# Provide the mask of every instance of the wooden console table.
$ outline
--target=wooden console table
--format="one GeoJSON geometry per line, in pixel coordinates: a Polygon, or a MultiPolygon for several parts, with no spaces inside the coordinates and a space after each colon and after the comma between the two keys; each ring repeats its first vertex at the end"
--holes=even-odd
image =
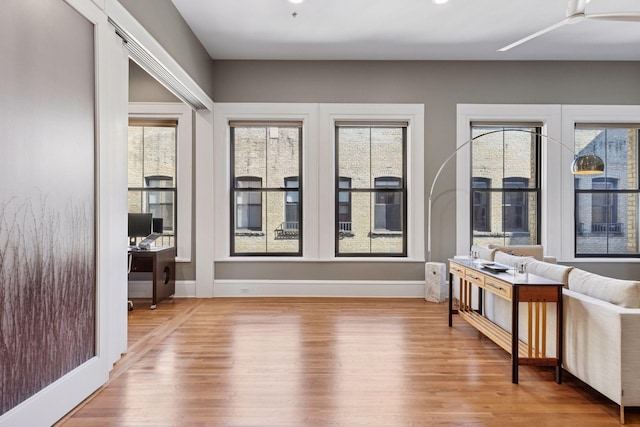
{"type": "Polygon", "coordinates": [[[152,272],[153,289],[151,309],[155,309],[158,303],[167,298],[175,294],[175,267],[176,247],[153,247],[147,250],[129,250],[132,257],[131,264],[131,272],[152,272]]]}
{"type": "Polygon", "coordinates": [[[460,295],[457,313],[465,320],[512,355],[512,383],[518,384],[518,365],[556,366],[556,381],[559,385],[562,380],[562,333],[563,329],[562,294],[563,283],[530,274],[526,280],[516,281],[512,271],[495,273],[484,268],[470,259],[449,259],[449,326],[452,327],[452,316],[455,311],[452,304],[454,276],[459,277],[460,295]],[[483,295],[485,291],[512,302],[512,333],[507,332],[483,315],[483,295]],[[556,329],[556,357],[546,357],[546,323],[547,303],[556,303],[557,316],[556,329]],[[528,302],[528,345],[519,339],[519,302],[528,302]],[[473,309],[473,287],[477,288],[478,301],[478,309],[473,309]]]}

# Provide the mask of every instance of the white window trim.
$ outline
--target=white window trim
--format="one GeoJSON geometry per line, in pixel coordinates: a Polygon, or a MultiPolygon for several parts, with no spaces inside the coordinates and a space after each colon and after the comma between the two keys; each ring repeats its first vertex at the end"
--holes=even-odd
{"type": "MultiPolygon", "coordinates": [[[[640,106],[634,105],[562,105],[562,138],[568,145],[575,146],[575,123],[640,123],[640,106]]],[[[574,183],[572,179],[562,182],[562,192],[572,196],[562,198],[563,212],[568,212],[562,218],[562,239],[565,243],[562,248],[561,259],[571,262],[605,262],[609,263],[624,262],[639,262],[639,258],[613,258],[605,257],[599,258],[575,257],[574,214],[574,183]]]]}
{"type": "Polygon", "coordinates": [[[177,218],[177,232],[175,241],[177,253],[176,262],[191,262],[192,216],[192,169],[193,126],[192,109],[184,103],[176,102],[165,102],[153,103],[131,102],[129,106],[129,117],[143,119],[169,119],[178,121],[177,129],[176,166],[176,190],[178,195],[176,208],[177,218]]]}
{"type": "Polygon", "coordinates": [[[425,258],[424,227],[425,227],[424,208],[425,204],[424,183],[424,104],[320,104],[320,141],[327,141],[331,148],[320,151],[320,170],[331,172],[321,175],[320,214],[320,236],[333,236],[319,240],[320,254],[323,259],[346,261],[378,261],[382,260],[424,262],[425,258]],[[407,257],[335,257],[335,206],[334,179],[336,175],[335,166],[335,121],[407,121],[407,203],[407,257]]]}
{"type": "MultiPolygon", "coordinates": [[[[565,253],[566,240],[553,237],[562,235],[563,222],[549,220],[553,218],[573,217],[573,207],[570,211],[563,211],[562,187],[551,183],[568,181],[573,182],[570,167],[572,159],[573,139],[569,145],[561,139],[561,105],[484,104],[458,104],[457,109],[457,147],[461,147],[471,139],[470,131],[471,121],[539,122],[543,124],[542,133],[549,138],[543,138],[542,147],[541,193],[540,202],[542,207],[540,228],[541,232],[541,243],[545,248],[545,253],[560,257],[565,253]],[[565,145],[568,149],[563,149],[559,144],[565,145]],[[549,141],[554,140],[557,144],[549,141]]],[[[470,236],[470,164],[471,160],[470,147],[473,143],[468,143],[467,148],[463,148],[458,152],[456,160],[457,177],[456,184],[456,254],[467,254],[471,245],[470,236]]],[[[573,190],[568,193],[573,198],[573,190]]]]}
{"type": "Polygon", "coordinates": [[[215,261],[236,261],[365,261],[378,262],[382,259],[397,262],[424,261],[424,177],[423,173],[424,151],[424,106],[420,104],[358,104],[254,103],[216,103],[214,109],[214,197],[217,202],[215,206],[215,261]],[[333,180],[335,175],[334,155],[335,139],[334,124],[336,120],[384,120],[403,120],[409,122],[407,137],[407,174],[408,210],[407,257],[360,257],[356,258],[334,257],[334,225],[335,221],[333,180]],[[304,193],[303,214],[303,256],[255,257],[230,256],[230,237],[229,232],[230,216],[230,176],[229,169],[230,161],[229,120],[249,120],[301,120],[303,124],[303,189],[304,193]]]}
{"type": "Polygon", "coordinates": [[[229,120],[298,120],[302,122],[302,160],[303,212],[303,254],[310,254],[305,257],[317,257],[317,248],[315,244],[317,233],[317,184],[318,164],[309,160],[317,158],[317,104],[257,103],[216,103],[214,107],[214,164],[215,232],[215,260],[239,261],[244,260],[294,261],[302,258],[295,256],[261,257],[230,256],[230,235],[229,231],[230,217],[230,135],[229,120]]]}

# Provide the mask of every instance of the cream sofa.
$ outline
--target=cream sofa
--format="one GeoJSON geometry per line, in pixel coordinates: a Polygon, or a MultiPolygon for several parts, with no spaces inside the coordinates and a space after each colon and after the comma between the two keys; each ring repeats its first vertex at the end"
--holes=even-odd
{"type": "MultiPolygon", "coordinates": [[[[563,368],[616,403],[620,406],[620,422],[624,424],[624,406],[640,406],[640,307],[640,282],[615,279],[590,273],[579,269],[543,261],[542,247],[531,248],[517,247],[486,248],[473,246],[481,258],[512,266],[519,262],[526,262],[528,272],[564,283],[563,296],[563,339],[563,368]]],[[[511,331],[510,302],[486,294],[485,315],[506,330],[511,331]]],[[[553,344],[548,349],[549,356],[555,354],[555,309],[550,309],[548,326],[548,342],[553,344]]],[[[521,304],[521,318],[526,318],[527,304],[521,304]]],[[[526,337],[525,325],[520,324],[520,337],[526,337]]],[[[546,261],[555,261],[552,257],[546,261]]]]}

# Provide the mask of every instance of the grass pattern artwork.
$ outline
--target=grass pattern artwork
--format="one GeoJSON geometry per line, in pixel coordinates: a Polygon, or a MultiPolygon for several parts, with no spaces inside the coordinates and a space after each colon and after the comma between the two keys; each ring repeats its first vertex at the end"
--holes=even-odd
{"type": "Polygon", "coordinates": [[[25,199],[17,197],[2,201],[0,208],[0,415],[6,412],[88,360],[95,355],[95,297],[96,293],[95,274],[95,236],[93,203],[68,203],[60,211],[52,209],[47,203],[47,198],[43,195],[39,200],[25,199]]]}

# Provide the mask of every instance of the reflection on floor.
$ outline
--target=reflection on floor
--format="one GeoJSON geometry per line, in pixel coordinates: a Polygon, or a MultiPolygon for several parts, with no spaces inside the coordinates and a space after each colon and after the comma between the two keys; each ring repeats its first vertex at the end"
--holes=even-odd
{"type": "MultiPolygon", "coordinates": [[[[426,426],[437,425],[528,426],[618,426],[618,406],[566,373],[562,385],[555,384],[553,368],[521,366],[519,386],[511,383],[510,356],[456,316],[453,329],[447,326],[446,304],[435,304],[417,299],[223,298],[219,299],[173,299],[161,303],[155,311],[136,301],[136,309],[129,313],[129,351],[115,367],[108,384],[59,424],[66,426],[116,425],[139,426],[191,425],[232,426],[426,426]]],[[[640,423],[638,407],[627,409],[628,424],[640,423]]]]}

